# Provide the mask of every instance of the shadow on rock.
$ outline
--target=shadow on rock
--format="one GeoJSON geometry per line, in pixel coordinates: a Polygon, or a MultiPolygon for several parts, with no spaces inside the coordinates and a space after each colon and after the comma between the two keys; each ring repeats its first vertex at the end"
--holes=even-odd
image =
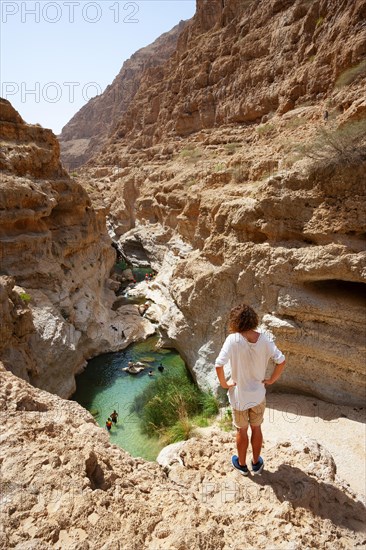
{"type": "MultiPolygon", "coordinates": [[[[269,390],[267,394],[267,410],[272,409],[280,412],[284,421],[291,423],[296,423],[302,417],[309,417],[314,419],[314,422],[337,422],[341,417],[362,423],[366,423],[366,409],[363,407],[357,407],[343,406],[327,402],[317,398],[286,391],[279,385],[281,391],[273,390],[269,390]],[[285,400],[282,398],[285,393],[285,400]]],[[[270,420],[272,415],[268,413],[270,420]]]]}
{"type": "Polygon", "coordinates": [[[264,488],[270,486],[275,493],[280,502],[290,502],[294,508],[304,507],[321,518],[331,520],[334,524],[360,532],[366,532],[366,509],[362,502],[354,500],[344,492],[332,484],[323,482],[307,474],[300,469],[289,465],[283,464],[274,472],[264,470],[261,476],[251,476],[253,481],[264,488]]]}

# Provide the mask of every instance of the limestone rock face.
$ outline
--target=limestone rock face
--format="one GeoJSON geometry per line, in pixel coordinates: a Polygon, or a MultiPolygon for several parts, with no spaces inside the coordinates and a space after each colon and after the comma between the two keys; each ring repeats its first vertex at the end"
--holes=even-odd
{"type": "Polygon", "coordinates": [[[330,0],[311,2],[303,0],[288,2],[273,0],[266,2],[227,0],[197,0],[197,13],[180,35],[176,52],[157,73],[146,71],[141,78],[140,85],[128,109],[120,119],[114,140],[115,144],[122,137],[132,140],[132,147],[149,146],[159,143],[164,136],[186,136],[197,131],[230,123],[253,123],[274,112],[283,114],[303,103],[327,97],[339,75],[348,67],[359,64],[366,54],[365,32],[362,23],[365,6],[362,0],[356,3],[352,0],[337,6],[330,0]]]}
{"type": "Polygon", "coordinates": [[[59,155],[60,150],[59,145],[51,130],[46,130],[37,125],[25,125],[20,116],[7,100],[0,98],[0,138],[1,142],[0,151],[0,170],[9,171],[19,176],[37,177],[60,177],[66,175],[61,165],[59,155]]]}
{"type": "Polygon", "coordinates": [[[364,99],[365,80],[364,59],[366,43],[363,22],[366,3],[347,1],[334,7],[334,2],[280,1],[263,2],[209,1],[198,1],[196,14],[179,36],[175,54],[157,68],[143,72],[133,99],[118,121],[118,129],[103,153],[91,160],[80,180],[88,188],[95,204],[102,202],[109,207],[108,222],[111,233],[127,248],[145,249],[149,260],[161,273],[149,290],[157,304],[151,313],[156,321],[160,311],[163,338],[178,349],[201,385],[216,386],[212,364],[226,335],[227,311],[240,301],[250,302],[257,310],[287,356],[287,368],[278,386],[311,394],[336,402],[362,404],[365,392],[363,327],[365,318],[362,291],[365,282],[364,221],[365,155],[362,151],[365,132],[350,146],[361,150],[357,161],[342,154],[343,130],[351,123],[350,132],[365,120],[364,99]],[[317,142],[320,133],[327,162],[311,165],[301,149],[317,142]],[[323,123],[325,109],[331,118],[323,123]]]}
{"type": "Polygon", "coordinates": [[[113,82],[101,95],[90,100],[64,127],[59,137],[61,148],[61,154],[64,164],[70,169],[76,168],[88,161],[91,157],[101,150],[118,120],[127,110],[138,89],[144,73],[158,74],[158,68],[172,55],[175,50],[178,37],[187,23],[181,21],[177,26],[157,39],[153,44],[139,50],[129,59],[123,65],[122,69],[113,82]]]}
{"type": "Polygon", "coordinates": [[[250,124],[272,116],[273,113],[284,114],[299,106],[328,98],[340,76],[348,69],[362,63],[366,53],[366,39],[363,24],[365,9],[364,0],[351,0],[335,5],[332,0],[287,2],[279,0],[265,2],[229,0],[198,0],[196,15],[188,22],[183,22],[149,46],[139,51],[124,63],[120,73],[103,94],[89,101],[64,128],[60,137],[63,160],[69,168],[80,166],[104,147],[116,166],[124,167],[124,159],[118,154],[119,144],[124,141],[133,151],[159,144],[163,138],[175,140],[201,130],[219,127],[226,124],[250,124]]]}
{"type": "Polygon", "coordinates": [[[109,288],[110,274],[115,261],[115,253],[105,227],[105,209],[94,209],[85,190],[65,173],[60,165],[58,144],[52,132],[25,124],[8,102],[3,102],[0,132],[2,137],[1,158],[3,172],[0,184],[0,259],[1,273],[0,282],[1,324],[0,355],[6,367],[37,386],[66,397],[70,396],[75,389],[74,375],[86,364],[84,360],[102,352],[124,348],[132,341],[153,333],[155,329],[147,320],[141,318],[136,306],[124,306],[112,312],[115,295],[109,288]]]}
{"type": "Polygon", "coordinates": [[[239,302],[251,303],[263,319],[262,330],[269,330],[287,357],[287,368],[276,386],[310,394],[338,403],[363,405],[365,387],[363,358],[365,353],[364,329],[365,311],[363,292],[366,274],[362,238],[365,227],[359,220],[365,219],[363,211],[364,166],[339,170],[330,177],[323,173],[303,175],[299,174],[270,178],[256,189],[255,195],[249,190],[234,198],[226,195],[224,189],[208,189],[180,195],[182,200],[179,218],[190,208],[190,202],[200,201],[198,216],[185,221],[185,229],[178,248],[179,225],[174,233],[168,227],[170,214],[156,193],[155,210],[164,221],[165,231],[161,231],[161,224],[148,224],[149,214],[140,211],[142,224],[121,237],[120,243],[134,235],[143,244],[154,267],[159,273],[156,279],[147,286],[146,297],[161,306],[160,323],[165,342],[179,350],[202,387],[215,387],[216,379],[213,365],[226,334],[226,322],[229,309],[239,302]],[[203,249],[196,248],[201,241],[203,249]]]}
{"type": "Polygon", "coordinates": [[[168,550],[181,548],[227,550],[235,545],[257,548],[258,544],[285,550],[301,542],[303,546],[332,546],[335,550],[361,548],[364,542],[365,507],[337,476],[332,456],[314,440],[287,439],[267,450],[268,470],[261,476],[244,478],[230,467],[229,459],[235,447],[232,434],[215,433],[208,439],[194,439],[176,448],[177,458],[166,456],[165,468],[131,457],[121,449],[111,444],[107,432],[98,427],[90,414],[74,402],[63,400],[31,386],[0,367],[2,494],[2,525],[0,543],[3,548],[72,549],[113,549],[117,547],[168,550]]]}
{"type": "MultiPolygon", "coordinates": [[[[363,361],[365,350],[364,334],[365,306],[363,296],[366,275],[364,245],[365,223],[365,160],[345,164],[336,156],[314,165],[301,158],[292,168],[268,174],[266,157],[282,159],[275,146],[283,140],[297,140],[300,147],[302,136],[309,142],[314,138],[314,115],[320,111],[314,108],[295,113],[273,118],[271,136],[258,139],[258,127],[243,130],[227,127],[182,142],[177,152],[164,159],[157,153],[149,161],[150,150],[140,151],[141,166],[136,166],[136,154],[132,155],[128,165],[115,180],[114,167],[106,167],[104,178],[96,178],[93,194],[111,205],[109,220],[127,253],[133,256],[133,241],[137,250],[142,249],[159,276],[146,289],[147,297],[157,304],[161,329],[165,343],[177,348],[201,386],[214,388],[217,382],[213,364],[226,335],[226,320],[230,307],[243,301],[251,303],[263,318],[263,329],[271,331],[287,358],[287,368],[276,387],[312,394],[334,402],[362,405],[366,384],[363,361]],[[200,157],[192,160],[189,151],[200,151],[200,157]],[[133,192],[128,192],[129,183],[134,180],[133,192]],[[235,142],[234,152],[226,145],[235,142]],[[301,137],[296,125],[301,124],[301,137]]],[[[334,122],[335,132],[342,119],[341,115],[334,122]]],[[[90,169],[87,174],[95,175],[96,169],[90,169]]]]}
{"type": "Polygon", "coordinates": [[[92,159],[79,178],[90,189],[93,202],[109,205],[108,223],[116,239],[129,251],[143,249],[159,275],[146,291],[156,305],[150,310],[155,320],[161,313],[160,326],[164,342],[177,348],[201,386],[217,387],[213,364],[226,335],[226,318],[231,307],[243,301],[254,305],[263,320],[263,330],[269,330],[287,357],[287,367],[277,386],[339,403],[363,404],[366,385],[363,360],[365,312],[363,293],[365,282],[365,197],[366,127],[364,97],[366,82],[364,57],[366,44],[364,26],[365,0],[334,5],[331,1],[208,2],[198,1],[197,12],[179,37],[176,52],[158,72],[145,73],[128,111],[120,118],[118,130],[104,152],[92,159]]]}

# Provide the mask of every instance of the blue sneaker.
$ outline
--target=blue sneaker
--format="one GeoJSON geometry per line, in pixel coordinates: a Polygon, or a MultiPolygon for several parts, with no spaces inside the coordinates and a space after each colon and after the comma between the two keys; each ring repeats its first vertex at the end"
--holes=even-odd
{"type": "Polygon", "coordinates": [[[232,463],[233,467],[239,471],[242,475],[247,476],[249,473],[248,467],[246,465],[242,466],[240,465],[239,461],[238,456],[234,455],[233,457],[232,455],[232,463]]]}
{"type": "Polygon", "coordinates": [[[253,474],[260,474],[262,471],[264,467],[264,462],[261,456],[259,459],[257,463],[255,464],[254,465],[252,461],[252,470],[253,474]]]}

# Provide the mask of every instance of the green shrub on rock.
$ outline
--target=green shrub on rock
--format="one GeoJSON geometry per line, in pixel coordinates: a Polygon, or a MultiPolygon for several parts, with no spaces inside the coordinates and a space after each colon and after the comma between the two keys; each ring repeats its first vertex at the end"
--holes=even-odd
{"type": "Polygon", "coordinates": [[[313,141],[307,145],[298,147],[299,153],[313,160],[318,163],[330,165],[352,164],[362,162],[366,159],[366,120],[352,121],[340,127],[332,128],[324,128],[319,129],[313,141]]]}
{"type": "Polygon", "coordinates": [[[193,428],[192,418],[199,416],[209,418],[218,413],[218,402],[212,394],[203,392],[189,379],[188,375],[166,374],[155,379],[140,395],[136,397],[131,409],[139,415],[142,431],[147,434],[162,437],[166,443],[186,439],[190,436],[193,428]]]}
{"type": "Polygon", "coordinates": [[[23,302],[27,304],[31,301],[31,297],[28,293],[24,292],[22,292],[21,294],[20,292],[20,297],[23,302]]]}

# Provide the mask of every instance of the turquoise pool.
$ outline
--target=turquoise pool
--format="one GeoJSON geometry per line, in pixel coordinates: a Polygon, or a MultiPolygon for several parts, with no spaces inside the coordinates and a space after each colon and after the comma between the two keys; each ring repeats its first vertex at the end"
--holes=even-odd
{"type": "Polygon", "coordinates": [[[95,419],[101,427],[105,428],[106,421],[115,408],[119,415],[117,426],[113,425],[110,434],[111,442],[126,450],[135,457],[139,456],[147,460],[155,460],[162,446],[156,438],[150,438],[140,432],[139,417],[131,411],[131,406],[136,395],[140,394],[148,384],[153,383],[154,377],[163,376],[168,372],[185,372],[186,368],[182,359],[176,351],[165,349],[156,350],[157,337],[153,337],[143,342],[129,346],[126,350],[116,353],[105,354],[89,361],[85,371],[76,378],[77,389],[73,399],[95,415],[95,419]],[[149,364],[155,374],[151,378],[148,374],[148,369],[136,375],[132,375],[121,371],[130,361],[143,361],[149,364]],[[166,370],[161,374],[157,369],[161,362],[166,370]]]}

